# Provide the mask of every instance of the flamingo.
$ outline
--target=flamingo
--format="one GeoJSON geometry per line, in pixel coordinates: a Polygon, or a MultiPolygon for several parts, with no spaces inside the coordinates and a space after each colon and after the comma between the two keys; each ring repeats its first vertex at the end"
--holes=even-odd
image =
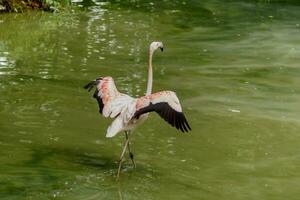
{"type": "Polygon", "coordinates": [[[115,119],[107,129],[106,137],[110,138],[116,136],[119,132],[124,131],[126,140],[120,156],[117,177],[118,180],[120,172],[125,152],[128,146],[129,156],[135,168],[136,166],[133,155],[130,149],[129,136],[137,126],[143,123],[148,117],[149,113],[154,111],[160,115],[164,120],[174,127],[183,132],[187,132],[191,129],[182,110],[182,108],[178,98],[174,91],[162,91],[152,94],[153,77],[152,66],[152,58],[155,50],[159,49],[163,51],[163,42],[151,42],[149,50],[148,77],[146,95],[139,98],[134,98],[126,94],[119,92],[116,87],[113,78],[109,76],[104,77],[100,77],[88,83],[88,84],[83,87],[89,91],[91,91],[95,85],[96,89],[93,96],[98,102],[100,114],[107,118],[109,117],[115,119]]]}

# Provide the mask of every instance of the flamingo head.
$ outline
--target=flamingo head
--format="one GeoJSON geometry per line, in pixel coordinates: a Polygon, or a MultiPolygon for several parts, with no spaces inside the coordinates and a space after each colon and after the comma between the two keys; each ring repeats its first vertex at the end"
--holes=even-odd
{"type": "Polygon", "coordinates": [[[150,52],[152,52],[152,53],[157,49],[159,48],[162,52],[163,50],[163,43],[161,42],[155,41],[151,43],[150,46],[150,52]]]}

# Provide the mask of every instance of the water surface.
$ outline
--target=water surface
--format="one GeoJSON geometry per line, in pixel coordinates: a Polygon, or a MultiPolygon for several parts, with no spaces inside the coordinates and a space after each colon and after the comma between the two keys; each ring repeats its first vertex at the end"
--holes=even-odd
{"type": "Polygon", "coordinates": [[[300,174],[299,164],[300,126],[300,72],[299,68],[300,58],[300,20],[299,3],[292,1],[272,3],[268,1],[213,1],[154,1],[150,3],[145,1],[99,2],[84,4],[85,10],[55,14],[36,12],[0,15],[0,199],[168,199],[299,199],[300,174]],[[146,90],[148,45],[154,40],[164,41],[165,48],[163,53],[157,52],[154,58],[154,91],[173,90],[179,97],[193,131],[187,134],[183,134],[171,127],[155,114],[132,135],[132,146],[138,169],[133,169],[129,161],[125,163],[120,182],[115,182],[116,164],[124,139],[122,134],[112,139],[105,139],[105,132],[111,120],[99,116],[97,105],[91,95],[83,90],[82,86],[96,77],[109,75],[113,77],[119,90],[134,97],[143,96],[146,90]]]}

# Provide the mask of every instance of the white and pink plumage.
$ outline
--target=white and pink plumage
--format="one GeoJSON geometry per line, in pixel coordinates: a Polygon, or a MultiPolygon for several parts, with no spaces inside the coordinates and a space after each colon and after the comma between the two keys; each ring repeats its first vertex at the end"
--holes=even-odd
{"type": "Polygon", "coordinates": [[[115,118],[112,124],[108,127],[106,137],[114,137],[118,132],[125,131],[126,141],[122,152],[120,158],[118,174],[119,175],[125,151],[128,145],[130,158],[135,166],[133,155],[130,151],[128,133],[132,132],[136,127],[147,119],[149,112],[155,111],[166,121],[170,124],[183,132],[187,132],[191,129],[182,111],[182,108],[178,99],[175,93],[171,91],[163,91],[151,94],[152,90],[153,75],[152,72],[152,57],[155,50],[159,48],[163,51],[163,46],[162,42],[152,42],[150,46],[149,55],[148,79],[146,95],[139,98],[134,98],[119,92],[116,87],[112,77],[101,77],[94,80],[87,84],[84,88],[90,90],[96,85],[96,89],[93,97],[97,100],[99,107],[99,112],[105,117],[115,118]]]}

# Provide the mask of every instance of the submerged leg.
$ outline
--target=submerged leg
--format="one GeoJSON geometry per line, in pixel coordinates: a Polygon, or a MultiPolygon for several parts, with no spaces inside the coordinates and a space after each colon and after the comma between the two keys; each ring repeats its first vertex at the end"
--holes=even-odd
{"type": "Polygon", "coordinates": [[[120,173],[123,160],[126,149],[129,143],[129,141],[130,140],[126,139],[122,152],[120,156],[118,169],[117,176],[117,180],[118,180],[120,173]]]}
{"type": "Polygon", "coordinates": [[[126,139],[128,142],[128,146],[129,156],[131,160],[134,167],[135,168],[136,168],[136,164],[135,163],[133,154],[130,149],[130,144],[129,139],[128,132],[125,132],[126,139]]]}

